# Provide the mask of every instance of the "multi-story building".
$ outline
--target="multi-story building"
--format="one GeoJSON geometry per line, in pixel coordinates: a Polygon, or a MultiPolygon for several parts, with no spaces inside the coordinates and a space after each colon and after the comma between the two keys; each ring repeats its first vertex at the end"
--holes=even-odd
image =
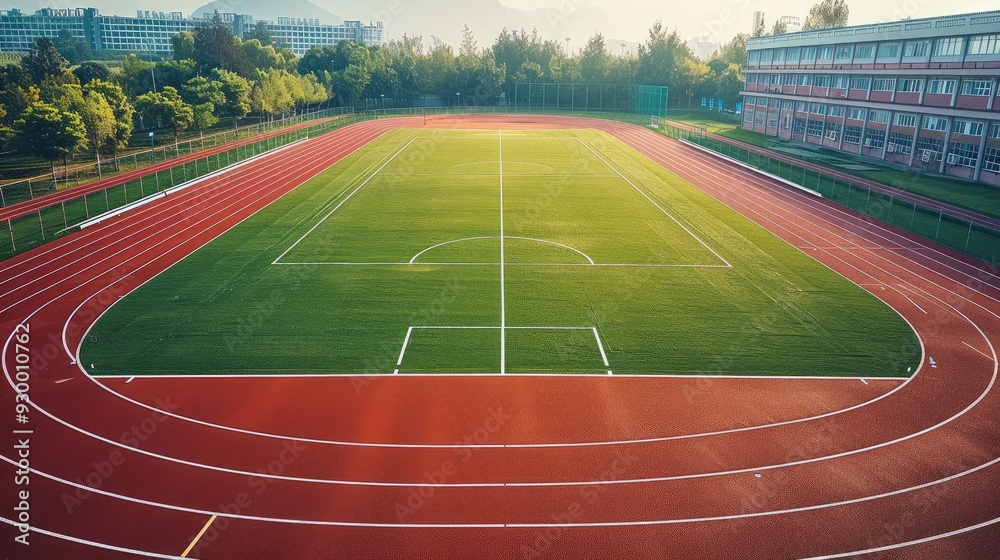
{"type": "Polygon", "coordinates": [[[1000,11],[988,12],[802,32],[749,39],[745,76],[743,128],[773,136],[819,145],[836,150],[863,155],[933,173],[948,175],[1000,186],[1000,90],[1000,11]]]}
{"type": "MultiPolygon", "coordinates": [[[[43,36],[53,38],[63,29],[86,41],[94,52],[109,51],[151,51],[166,55],[172,55],[171,36],[181,31],[192,31],[218,17],[227,24],[232,25],[234,34],[241,37],[250,32],[255,24],[253,16],[233,13],[207,15],[200,19],[184,17],[180,12],[137,11],[137,17],[103,16],[94,8],[56,9],[46,8],[29,15],[14,9],[0,11],[0,52],[29,52],[35,38],[43,36]]],[[[278,18],[277,22],[266,22],[276,42],[292,49],[296,54],[301,55],[315,45],[335,45],[342,40],[353,40],[370,45],[381,44],[383,34],[382,22],[367,24],[357,21],[347,21],[338,25],[324,25],[314,19],[278,18]]]]}

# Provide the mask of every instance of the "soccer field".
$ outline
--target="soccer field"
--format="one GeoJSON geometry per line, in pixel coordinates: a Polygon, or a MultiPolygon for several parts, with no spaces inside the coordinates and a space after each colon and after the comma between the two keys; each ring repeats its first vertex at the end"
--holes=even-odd
{"type": "Polygon", "coordinates": [[[120,301],[91,329],[81,353],[93,374],[392,373],[714,374],[735,375],[906,376],[921,354],[911,327],[881,301],[605,134],[586,130],[528,131],[396,129],[277,201],[120,301]]]}

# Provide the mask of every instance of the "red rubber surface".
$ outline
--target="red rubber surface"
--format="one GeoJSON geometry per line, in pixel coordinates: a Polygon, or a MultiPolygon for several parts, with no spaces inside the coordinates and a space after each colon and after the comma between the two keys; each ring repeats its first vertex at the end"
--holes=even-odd
{"type": "MultiPolygon", "coordinates": [[[[101,558],[180,557],[212,517],[188,557],[211,559],[298,558],[798,558],[842,554],[868,558],[994,558],[1000,518],[1000,428],[994,347],[1000,339],[1000,280],[995,269],[817,198],[810,197],[637,126],[589,119],[501,116],[430,121],[431,126],[483,128],[599,127],[885,300],[915,326],[928,358],[910,382],[890,380],[572,377],[343,377],[91,379],[72,361],[64,346],[75,351],[86,329],[111,302],[390,128],[423,125],[421,119],[389,119],[354,125],[295,146],[124,215],[0,263],[0,322],[5,342],[21,321],[31,325],[31,546],[12,544],[16,529],[1,524],[2,550],[12,558],[101,558]]],[[[12,445],[5,445],[0,517],[11,520],[16,504],[12,445]]],[[[5,384],[2,415],[13,429],[13,388],[5,384]]],[[[2,354],[5,371],[12,377],[17,353],[9,343],[2,354]]]]}

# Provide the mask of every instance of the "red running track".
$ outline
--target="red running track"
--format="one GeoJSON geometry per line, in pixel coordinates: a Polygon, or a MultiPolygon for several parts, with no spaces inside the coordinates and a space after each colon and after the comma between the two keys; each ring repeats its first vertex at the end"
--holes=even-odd
{"type": "Polygon", "coordinates": [[[232,142],[155,163],[151,165],[74,187],[50,193],[22,202],[0,208],[0,221],[12,220],[63,202],[146,176],[199,159],[227,151],[234,148],[273,137],[333,119],[319,119],[302,123],[245,139],[232,142]]]}
{"type": "MultiPolygon", "coordinates": [[[[436,126],[527,128],[582,127],[601,128],[884,300],[914,325],[926,359],[912,380],[522,377],[159,378],[94,380],[70,360],[87,328],[110,303],[388,129],[422,124],[417,119],[389,119],[351,126],[262,158],[232,173],[0,263],[0,327],[6,333],[2,367],[13,377],[17,350],[9,338],[21,322],[31,326],[31,546],[9,545],[11,558],[85,558],[182,557],[206,558],[795,558],[822,557],[907,558],[995,558],[1000,525],[1000,397],[995,389],[1000,318],[1000,280],[995,269],[827,202],[792,190],[640,127],[604,121],[547,117],[479,117],[431,122],[436,126]]],[[[3,546],[18,534],[9,523],[16,507],[12,444],[4,447],[3,546]]],[[[3,394],[11,417],[14,394],[10,387],[3,394]]]]}

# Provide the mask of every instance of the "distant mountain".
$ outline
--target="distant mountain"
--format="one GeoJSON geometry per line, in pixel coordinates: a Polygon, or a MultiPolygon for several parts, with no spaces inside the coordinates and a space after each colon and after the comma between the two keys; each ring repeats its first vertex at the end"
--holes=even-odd
{"type": "Polygon", "coordinates": [[[243,0],[234,3],[230,0],[215,0],[193,11],[192,16],[199,18],[206,14],[211,14],[216,11],[223,13],[236,13],[252,15],[255,20],[266,20],[275,21],[279,17],[307,18],[318,19],[324,24],[337,24],[342,23],[343,19],[307,0],[283,0],[279,2],[274,2],[270,0],[243,0]]]}

